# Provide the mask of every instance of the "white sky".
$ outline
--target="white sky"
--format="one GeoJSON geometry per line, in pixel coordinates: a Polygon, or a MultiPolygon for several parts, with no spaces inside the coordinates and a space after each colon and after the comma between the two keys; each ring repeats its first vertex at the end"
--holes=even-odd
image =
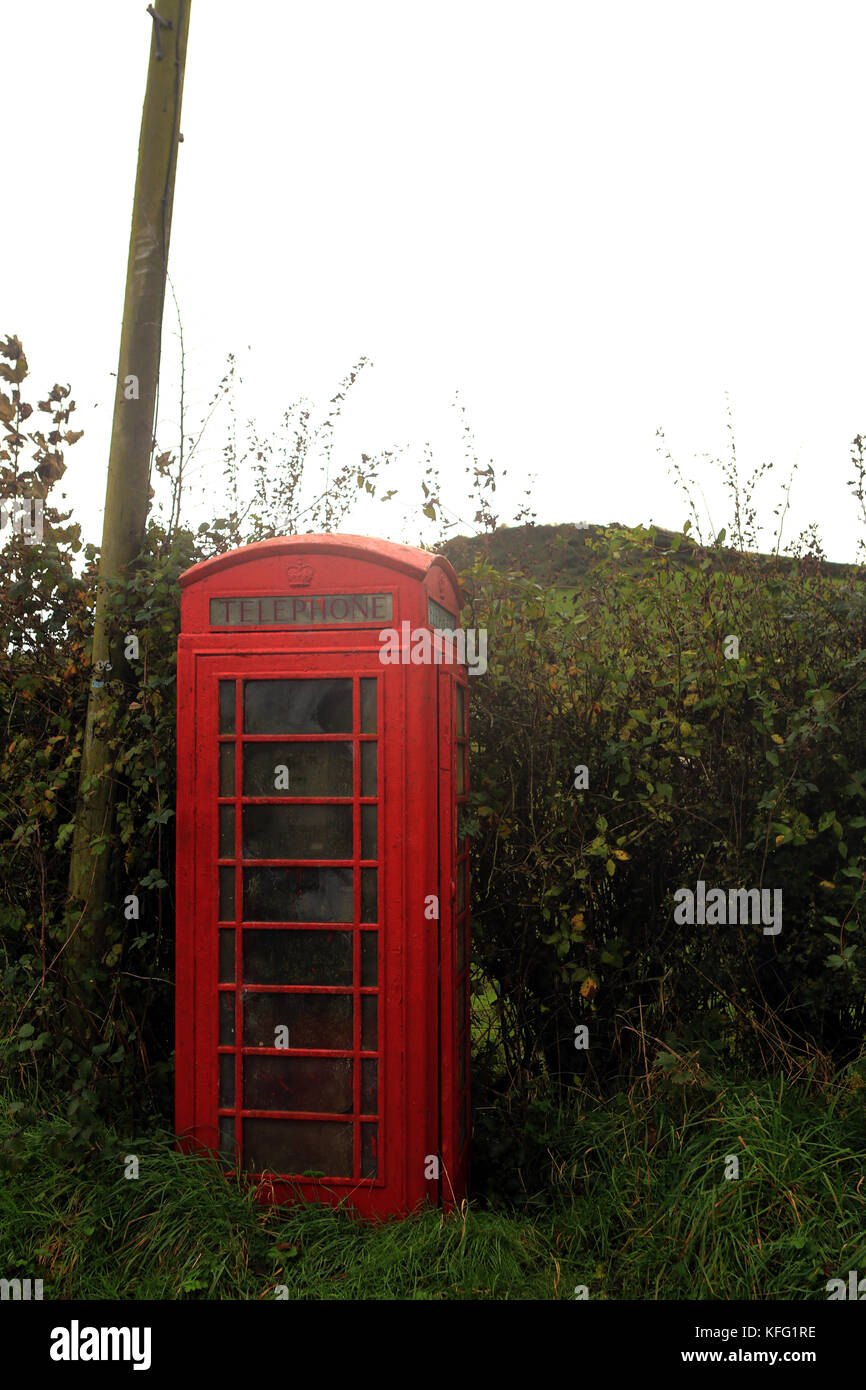
{"type": "MultiPolygon", "coordinates": [[[[769,458],[776,466],[757,498],[767,524],[794,461],[799,464],[785,539],[816,519],[831,558],[852,559],[862,528],[847,487],[850,439],[866,427],[866,378],[862,56],[866,48],[866,7],[734,0],[673,3],[446,0],[426,6],[403,0],[193,0],[170,262],[185,327],[189,422],[212,395],[232,349],[246,378],[240,410],[268,434],[291,402],[306,394],[320,410],[359,355],[373,359],[348,398],[334,462],[404,443],[416,461],[430,440],[450,511],[472,528],[455,391],[464,402],[481,460],[508,472],[497,496],[508,521],[529,482],[539,520],[682,524],[688,509],[657,451],[656,426],[705,491],[716,529],[731,519],[716,472],[700,455],[725,447],[725,391],[730,395],[742,472],[769,458]]],[[[67,491],[89,538],[99,541],[139,128],[151,25],[142,0],[32,0],[4,11],[3,102],[6,122],[0,334],[18,333],[30,361],[34,397],[56,381],[71,382],[85,438],[68,453],[67,491]]],[[[419,516],[419,462],[401,465],[402,505],[359,508],[350,528],[413,542],[439,534],[419,516]]],[[[205,438],[186,519],[197,522],[215,509],[225,419],[216,415],[205,438]]],[[[159,437],[162,448],[176,441],[176,323],[167,297],[159,437]]]]}

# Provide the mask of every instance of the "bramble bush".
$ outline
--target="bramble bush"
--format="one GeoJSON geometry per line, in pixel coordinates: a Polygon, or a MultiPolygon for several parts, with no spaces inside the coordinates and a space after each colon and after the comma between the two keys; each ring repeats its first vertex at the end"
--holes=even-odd
{"type": "Polygon", "coordinates": [[[541,587],[521,574],[502,574],[480,561],[463,575],[472,596],[467,622],[488,628],[489,672],[471,687],[473,927],[476,959],[486,990],[487,1070],[532,1095],[541,1074],[606,1090],[622,1088],[657,1062],[675,1070],[692,1062],[821,1077],[857,1056],[863,1042],[865,945],[862,933],[866,783],[866,600],[862,572],[828,580],[808,558],[795,563],[674,543],[660,552],[650,531],[612,527],[591,543],[596,560],[576,593],[541,587]],[[680,925],[674,922],[674,892],[700,879],[709,887],[783,889],[783,924],[779,935],[763,935],[760,925],[680,925]],[[575,1048],[575,1028],[588,1026],[590,1048],[575,1048]]]}

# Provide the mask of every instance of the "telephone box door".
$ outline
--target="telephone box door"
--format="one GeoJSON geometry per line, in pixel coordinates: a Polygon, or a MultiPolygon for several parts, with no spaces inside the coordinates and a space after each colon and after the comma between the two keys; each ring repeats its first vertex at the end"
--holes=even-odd
{"type": "Polygon", "coordinates": [[[401,1046],[387,1035],[401,1026],[399,1011],[386,1009],[387,981],[399,982],[401,890],[398,855],[388,853],[388,838],[402,821],[402,786],[389,767],[384,728],[402,728],[401,691],[373,652],[311,653],[313,670],[299,676],[297,656],[273,652],[201,656],[196,660],[195,877],[194,979],[196,1131],[203,1140],[252,1173],[271,1175],[278,1201],[287,1180],[300,1187],[314,1179],[337,1197],[369,1187],[367,1207],[376,1210],[375,1192],[398,1178],[394,1157],[403,1145],[401,1046]],[[386,782],[390,782],[388,818],[383,815],[386,782]]]}

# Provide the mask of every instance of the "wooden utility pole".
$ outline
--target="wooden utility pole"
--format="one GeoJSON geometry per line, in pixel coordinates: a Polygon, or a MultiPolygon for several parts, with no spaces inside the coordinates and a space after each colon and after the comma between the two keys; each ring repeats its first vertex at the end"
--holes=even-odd
{"type": "Polygon", "coordinates": [[[100,734],[108,682],[122,672],[123,644],[111,652],[107,629],[107,584],[124,574],[143,548],[150,494],[150,473],[172,208],[180,130],[180,116],[191,0],[159,0],[147,8],[152,29],[149,65],[141,126],[109,462],[92,647],[92,674],[82,752],[69,883],[69,927],[65,955],[72,1004],[81,1022],[94,966],[101,955],[105,926],[103,919],[110,856],[108,851],[113,817],[113,771],[109,751],[100,734]],[[102,843],[102,853],[92,853],[102,843]]]}

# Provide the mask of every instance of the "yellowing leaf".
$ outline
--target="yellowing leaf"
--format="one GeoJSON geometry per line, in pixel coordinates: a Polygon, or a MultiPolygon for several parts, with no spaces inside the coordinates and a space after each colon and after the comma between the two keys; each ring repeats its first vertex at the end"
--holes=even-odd
{"type": "Polygon", "coordinates": [[[621,849],[617,849],[612,852],[616,858],[620,860],[629,860],[630,856],[627,852],[621,849]]]}

